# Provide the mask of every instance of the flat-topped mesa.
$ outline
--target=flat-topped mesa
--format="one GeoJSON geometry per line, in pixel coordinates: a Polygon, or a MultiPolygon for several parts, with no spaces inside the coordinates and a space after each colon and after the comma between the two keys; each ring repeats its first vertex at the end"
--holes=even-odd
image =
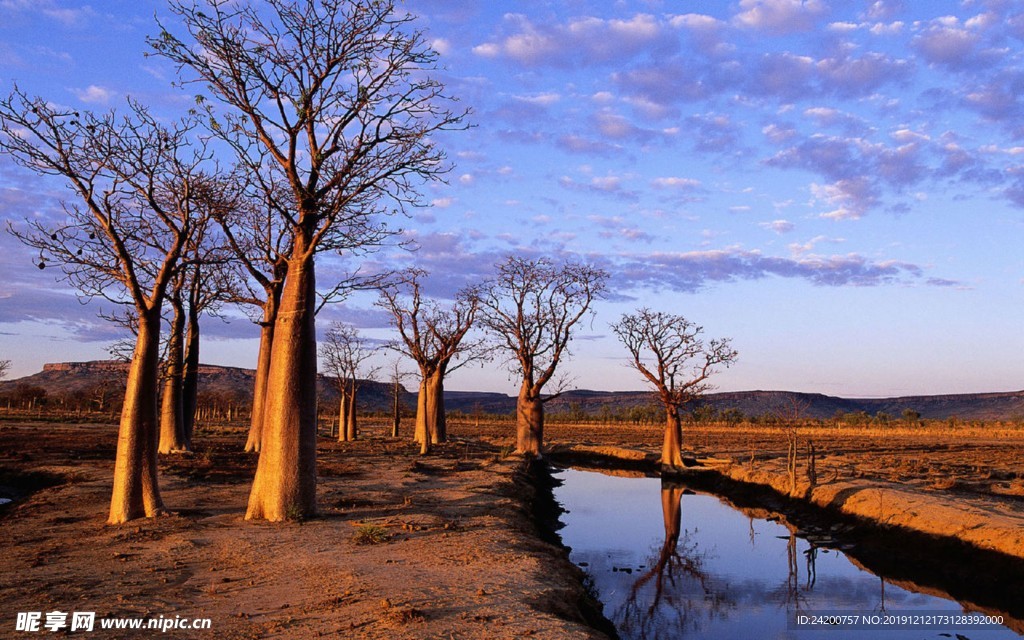
{"type": "Polygon", "coordinates": [[[65,362],[51,363],[43,364],[43,372],[74,372],[97,371],[126,371],[129,363],[111,360],[109,361],[65,362]]]}
{"type": "MultiPolygon", "coordinates": [[[[98,360],[96,361],[44,363],[42,371],[45,372],[75,373],[95,371],[126,371],[129,363],[113,360],[98,360]]],[[[230,372],[252,373],[253,369],[216,365],[200,364],[198,370],[202,374],[212,374],[230,372]]]]}

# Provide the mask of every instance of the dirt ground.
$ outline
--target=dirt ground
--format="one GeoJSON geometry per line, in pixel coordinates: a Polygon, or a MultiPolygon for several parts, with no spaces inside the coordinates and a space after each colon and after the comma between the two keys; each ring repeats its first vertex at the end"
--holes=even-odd
{"type": "MultiPolygon", "coordinates": [[[[532,487],[520,476],[521,463],[486,444],[455,442],[422,459],[410,443],[383,438],[382,429],[366,428],[365,439],[350,444],[321,439],[318,459],[320,516],[301,523],[246,523],[242,518],[257,457],[241,453],[245,437],[242,428],[199,433],[196,453],[162,458],[161,487],[170,515],[117,527],[105,526],[116,434],[114,426],[4,423],[0,425],[0,492],[30,494],[4,507],[0,527],[6,553],[0,554],[0,637],[28,637],[14,632],[19,612],[97,612],[96,617],[210,618],[210,631],[170,630],[167,637],[268,638],[307,638],[340,635],[362,638],[603,638],[582,622],[580,604],[585,598],[579,575],[560,548],[539,540],[529,509],[532,487]]],[[[95,637],[152,637],[145,631],[102,632],[97,621],[95,637]]]]}
{"type": "MultiPolygon", "coordinates": [[[[0,637],[27,637],[14,632],[18,612],[95,611],[98,617],[210,618],[210,631],[170,630],[168,637],[303,638],[338,635],[362,638],[603,638],[583,620],[591,613],[579,573],[560,548],[541,540],[533,522],[533,490],[518,459],[509,456],[513,425],[450,424],[455,441],[422,459],[411,442],[386,438],[383,425],[363,424],[363,439],[352,444],[321,439],[318,462],[320,516],[305,522],[272,525],[241,520],[257,457],[240,452],[246,436],[241,426],[204,430],[197,435],[195,453],[162,458],[161,487],[170,515],[117,527],[105,526],[116,433],[112,425],[55,424],[0,421],[0,495],[17,498],[0,509],[0,531],[6,552],[0,556],[0,637]]],[[[1022,518],[1024,509],[1024,432],[1013,430],[896,429],[888,431],[800,429],[800,478],[804,478],[807,444],[814,441],[819,484],[838,487],[853,482],[890,486],[918,497],[930,497],[1022,518]]],[[[735,476],[755,467],[771,481],[784,477],[788,439],[779,428],[688,427],[685,441],[700,457],[715,459],[735,476]]],[[[656,455],[662,438],[660,427],[548,424],[545,437],[550,446],[620,447],[656,455]]],[[[96,632],[95,637],[149,637],[140,631],[96,632]]]]}

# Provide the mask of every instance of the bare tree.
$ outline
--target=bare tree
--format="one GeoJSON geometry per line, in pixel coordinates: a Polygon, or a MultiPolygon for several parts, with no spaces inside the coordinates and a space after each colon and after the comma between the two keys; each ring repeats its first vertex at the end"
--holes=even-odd
{"type": "Polygon", "coordinates": [[[428,453],[432,444],[447,441],[444,402],[444,377],[480,355],[480,342],[465,343],[464,339],[472,326],[478,309],[477,293],[470,289],[460,291],[450,307],[444,308],[438,302],[423,297],[421,281],[428,275],[424,270],[414,269],[405,272],[394,282],[382,287],[377,305],[389,312],[400,339],[391,347],[414,360],[421,371],[416,416],[415,439],[421,446],[421,454],[428,453]]]}
{"type": "Polygon", "coordinates": [[[554,377],[559,364],[568,354],[568,347],[574,332],[588,313],[594,300],[604,292],[608,275],[604,270],[585,264],[569,263],[558,265],[545,258],[533,260],[512,256],[498,266],[498,276],[480,287],[481,323],[509,353],[512,373],[522,377],[517,404],[517,452],[535,456],[541,456],[543,441],[544,403],[558,397],[565,389],[567,383],[564,378],[556,381],[553,393],[543,396],[544,388],[554,377]]]}
{"type": "Polygon", "coordinates": [[[611,328],[630,352],[631,358],[630,366],[636,369],[655,389],[666,411],[666,422],[661,461],[663,469],[679,469],[683,467],[682,448],[683,441],[680,408],[712,388],[708,380],[720,367],[727,367],[734,363],[739,354],[731,348],[730,339],[715,339],[705,342],[702,337],[703,328],[681,316],[643,308],[634,313],[625,314],[611,328]]]}
{"type": "Polygon", "coordinates": [[[157,452],[163,454],[187,451],[191,448],[185,434],[183,394],[184,358],[184,335],[186,324],[185,302],[183,298],[186,276],[184,269],[179,269],[172,281],[167,297],[173,311],[164,360],[163,383],[160,412],[160,434],[157,452]]]}
{"type": "Polygon", "coordinates": [[[128,115],[79,113],[27,95],[17,88],[0,102],[0,150],[11,155],[17,163],[42,175],[62,177],[75,194],[78,202],[65,202],[63,219],[48,225],[44,219],[27,222],[26,229],[11,229],[22,242],[40,251],[39,265],[42,269],[51,261],[62,265],[63,278],[87,298],[102,297],[132,309],[137,332],[121,417],[109,522],[115,524],[158,513],[164,508],[157,483],[156,455],[158,431],[156,398],[159,375],[159,341],[162,305],[194,227],[194,221],[204,206],[196,187],[212,179],[200,171],[206,160],[206,150],[193,136],[195,121],[164,126],[141,105],[130,101],[128,115]]]}
{"type": "MultiPolygon", "coordinates": [[[[7,374],[10,369],[11,365],[11,360],[0,360],[0,379],[3,379],[7,374]]],[[[397,366],[396,369],[397,372],[397,366]]]]}
{"type": "Polygon", "coordinates": [[[449,169],[443,152],[431,143],[432,133],[462,126],[463,113],[450,111],[442,86],[430,76],[438,59],[422,33],[411,27],[412,16],[397,12],[394,0],[325,1],[271,0],[257,4],[220,0],[171,0],[170,9],[188,33],[181,39],[166,28],[149,42],[156,52],[177,64],[185,82],[204,87],[213,99],[197,98],[209,117],[211,131],[229,146],[289,232],[286,273],[274,328],[259,460],[246,518],[277,521],[316,513],[316,305],[315,255],[319,251],[365,246],[390,233],[379,218],[420,201],[419,184],[439,178],[449,169]]]}
{"type": "MultiPolygon", "coordinates": [[[[256,308],[260,316],[252,320],[261,328],[254,382],[254,389],[249,431],[244,450],[248,452],[259,452],[261,441],[274,332],[293,238],[287,227],[287,219],[265,203],[267,199],[260,195],[261,188],[248,189],[246,174],[242,173],[235,179],[247,187],[240,190],[237,205],[217,218],[229,246],[235,256],[242,284],[230,301],[256,308]]],[[[275,202],[285,197],[281,196],[270,200],[275,202]]]]}
{"type": "MultiPolygon", "coordinates": [[[[236,286],[232,281],[234,272],[227,267],[223,247],[213,244],[204,247],[209,219],[197,222],[197,240],[191,244],[187,259],[173,280],[167,296],[172,312],[164,357],[164,380],[161,400],[159,453],[191,451],[197,404],[200,337],[200,317],[205,313],[215,313],[218,306],[230,297],[236,286]]],[[[211,202],[216,197],[211,194],[211,202]]]]}
{"type": "Polygon", "coordinates": [[[373,351],[354,326],[334,321],[326,333],[320,346],[321,358],[328,372],[335,377],[340,397],[338,425],[339,433],[339,441],[351,441],[357,439],[357,396],[363,379],[374,379],[380,368],[366,368],[365,362],[373,355],[373,351]]]}
{"type": "Polygon", "coordinates": [[[200,355],[200,319],[203,315],[218,316],[221,305],[230,300],[237,287],[236,275],[231,268],[223,247],[217,247],[215,255],[191,265],[187,273],[186,330],[183,355],[182,384],[183,427],[186,441],[191,444],[196,422],[198,403],[200,355]]]}
{"type": "MultiPolygon", "coordinates": [[[[287,186],[254,184],[244,172],[236,175],[236,182],[243,185],[237,205],[218,220],[231,250],[235,254],[242,286],[237,287],[230,301],[257,309],[259,317],[252,320],[261,328],[249,432],[244,451],[257,453],[260,449],[275,326],[294,238],[287,223],[288,219],[266,203],[287,204],[287,186]],[[278,190],[278,194],[269,200],[263,193],[264,188],[278,190]]],[[[352,290],[374,288],[387,274],[366,274],[355,272],[339,278],[332,290],[317,293],[320,299],[318,309],[327,303],[340,300],[352,290]]],[[[377,246],[387,235],[382,226],[371,233],[353,235],[350,245],[321,245],[318,250],[362,252],[377,246]]]]}
{"type": "Polygon", "coordinates": [[[391,361],[389,372],[389,382],[391,383],[392,407],[392,421],[391,438],[398,438],[400,434],[402,406],[401,405],[401,397],[404,390],[402,383],[403,380],[412,374],[401,369],[401,358],[396,358],[391,361]]]}

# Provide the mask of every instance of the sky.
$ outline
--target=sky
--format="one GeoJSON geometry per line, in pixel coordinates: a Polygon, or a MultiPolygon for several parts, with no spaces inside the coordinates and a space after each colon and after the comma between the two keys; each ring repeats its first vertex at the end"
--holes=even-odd
{"type": "MultiPolygon", "coordinates": [[[[639,306],[679,314],[704,327],[707,338],[730,337],[739,361],[713,380],[720,390],[782,389],[852,397],[1003,391],[1024,389],[1024,7],[1012,1],[809,0],[480,2],[409,0],[404,4],[441,58],[436,76],[470,113],[471,128],[437,137],[454,165],[446,183],[426,187],[423,205],[399,223],[416,252],[389,250],[372,257],[378,264],[426,268],[433,296],[449,296],[462,284],[486,278],[497,261],[510,254],[590,262],[610,272],[609,294],[579,333],[561,370],[578,389],[625,390],[645,388],[608,325],[639,306]]],[[[17,82],[22,90],[77,109],[123,109],[128,95],[169,116],[188,109],[198,88],[174,88],[175,69],[146,53],[145,36],[157,33],[155,16],[171,21],[161,1],[0,0],[0,92],[17,82]]],[[[34,373],[44,362],[101,359],[118,333],[47,271],[35,268],[32,254],[6,232],[0,235],[0,358],[13,360],[10,378],[34,373]]],[[[0,156],[0,217],[18,226],[27,218],[56,215],[67,189],[25,173],[0,156]]],[[[239,311],[228,311],[228,321],[208,320],[202,358],[209,363],[253,367],[257,330],[239,311]]],[[[367,296],[355,296],[321,313],[321,327],[333,320],[354,322],[369,338],[388,339],[387,321],[367,296]]],[[[448,379],[448,389],[515,392],[516,384],[501,360],[457,370],[448,379]]]]}

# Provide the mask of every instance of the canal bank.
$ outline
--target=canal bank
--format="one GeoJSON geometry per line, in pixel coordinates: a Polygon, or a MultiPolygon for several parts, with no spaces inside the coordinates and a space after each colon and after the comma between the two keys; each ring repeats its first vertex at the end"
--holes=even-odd
{"type": "MultiPolygon", "coordinates": [[[[990,535],[1007,526],[1000,515],[982,523],[976,509],[967,509],[962,513],[940,496],[899,496],[900,489],[844,483],[836,488],[827,483],[812,490],[798,486],[797,495],[789,496],[783,483],[789,479],[764,470],[756,474],[729,461],[709,459],[677,478],[691,489],[713,493],[753,518],[776,520],[788,527],[794,535],[819,548],[841,549],[855,563],[888,581],[916,592],[949,597],[962,603],[966,610],[1004,615],[1015,632],[1024,633],[1024,605],[1019,594],[1024,592],[1024,558],[977,545],[977,540],[1004,540],[1012,544],[1017,531],[1007,529],[1004,537],[990,535]],[[956,518],[970,518],[967,529],[956,524],[956,518]],[[866,509],[864,496],[875,496],[875,504],[866,509]]],[[[608,446],[566,446],[553,449],[548,458],[556,464],[601,470],[607,473],[657,475],[657,454],[637,449],[608,446]]]]}

